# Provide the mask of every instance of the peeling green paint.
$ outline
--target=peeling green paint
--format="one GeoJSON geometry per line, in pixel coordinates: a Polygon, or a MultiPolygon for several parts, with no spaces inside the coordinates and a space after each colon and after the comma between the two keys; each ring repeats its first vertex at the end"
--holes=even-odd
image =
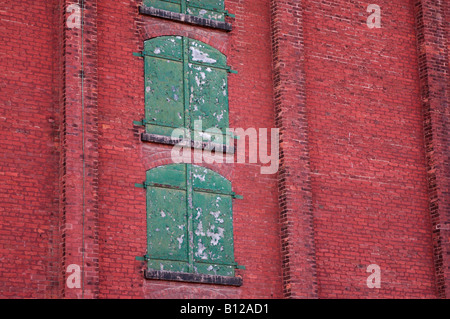
{"type": "Polygon", "coordinates": [[[149,269],[228,276],[233,276],[236,266],[234,259],[232,197],[231,182],[216,172],[199,166],[187,164],[173,164],[158,167],[148,171],[146,180],[147,192],[148,265],[149,269]]]}
{"type": "Polygon", "coordinates": [[[157,134],[165,136],[171,136],[173,129],[182,127],[189,128],[191,132],[191,139],[207,138],[204,141],[212,141],[216,139],[225,143],[230,140],[226,137],[226,130],[229,126],[228,87],[228,73],[230,69],[226,62],[226,56],[212,47],[199,41],[179,36],[163,36],[145,41],[143,53],[145,68],[145,117],[146,131],[151,134],[157,134]],[[217,128],[222,136],[216,138],[211,132],[198,131],[194,126],[195,120],[202,120],[202,130],[217,128]]]}
{"type": "Polygon", "coordinates": [[[144,0],[144,5],[158,9],[159,9],[196,16],[203,18],[210,19],[218,21],[225,21],[225,15],[231,15],[226,11],[224,9],[224,0],[144,0]]]}

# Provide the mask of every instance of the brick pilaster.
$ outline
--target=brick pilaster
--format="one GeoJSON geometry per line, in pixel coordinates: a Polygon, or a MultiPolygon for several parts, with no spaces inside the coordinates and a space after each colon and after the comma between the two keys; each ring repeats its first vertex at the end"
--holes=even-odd
{"type": "Polygon", "coordinates": [[[450,4],[444,0],[415,0],[416,31],[418,47],[421,99],[423,110],[429,196],[429,205],[432,223],[433,245],[438,297],[445,298],[450,298],[450,142],[449,125],[450,111],[448,105],[448,101],[450,89],[448,39],[450,35],[449,30],[448,16],[450,15],[450,4]]]}
{"type": "Polygon", "coordinates": [[[282,255],[283,293],[286,298],[318,298],[316,274],[312,202],[308,145],[304,63],[304,49],[302,21],[302,1],[272,0],[271,5],[272,49],[273,55],[275,111],[276,115],[276,124],[280,131],[280,149],[279,192],[281,235],[282,255]]]}
{"type": "Polygon", "coordinates": [[[73,1],[61,1],[59,7],[62,17],[60,39],[60,66],[61,90],[60,95],[61,119],[60,202],[61,266],[62,266],[60,283],[62,298],[96,298],[98,294],[98,199],[97,195],[98,181],[98,146],[97,71],[97,0],[82,1],[79,2],[73,1]],[[81,271],[81,288],[68,288],[66,284],[67,275],[66,270],[70,264],[80,265],[81,271]],[[82,19],[80,28],[75,27],[69,28],[66,22],[72,12],[66,12],[66,8],[74,3],[79,5],[82,19]]]}

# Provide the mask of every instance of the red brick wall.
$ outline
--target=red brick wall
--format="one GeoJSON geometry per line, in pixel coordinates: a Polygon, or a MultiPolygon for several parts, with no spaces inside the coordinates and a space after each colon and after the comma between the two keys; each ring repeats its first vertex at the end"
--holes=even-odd
{"type": "Polygon", "coordinates": [[[303,2],[305,46],[306,92],[314,222],[319,298],[352,297],[388,298],[401,297],[436,297],[433,266],[431,234],[427,187],[423,134],[423,122],[420,99],[418,64],[414,23],[414,1],[399,0],[370,2],[364,1],[333,1],[327,2],[308,0],[303,2]],[[381,6],[382,24],[381,29],[369,29],[366,24],[366,8],[371,2],[381,6]],[[368,289],[366,267],[374,263],[381,267],[382,289],[368,289]]]}
{"type": "Polygon", "coordinates": [[[0,12],[1,45],[0,51],[0,173],[0,298],[48,298],[57,295],[58,245],[58,171],[57,171],[59,155],[57,151],[58,139],[58,112],[55,88],[59,86],[54,76],[56,64],[56,38],[53,2],[28,0],[3,2],[0,12]]]}
{"type": "Polygon", "coordinates": [[[265,0],[226,0],[226,8],[236,15],[231,33],[140,15],[137,10],[141,0],[116,2],[101,0],[86,1],[83,31],[65,27],[65,7],[74,1],[37,2],[21,0],[0,10],[2,32],[0,88],[0,156],[0,297],[129,298],[419,298],[448,297],[449,277],[449,139],[448,135],[449,57],[449,5],[442,0],[381,0],[382,29],[367,28],[367,1],[265,0]],[[261,164],[205,165],[233,181],[233,190],[245,198],[234,202],[235,258],[247,268],[236,272],[245,279],[242,288],[145,280],[143,275],[144,263],[134,259],[146,253],[146,214],[145,191],[133,186],[145,180],[145,171],[170,162],[170,146],[140,142],[141,128],[132,124],[144,116],[143,61],[131,53],[142,50],[144,40],[163,35],[182,35],[206,42],[227,55],[229,65],[240,73],[229,75],[230,127],[281,128],[279,175],[260,175],[261,164]],[[82,266],[82,289],[68,289],[65,270],[70,263],[82,266]],[[381,266],[381,289],[368,289],[366,267],[372,263],[381,266]]]}

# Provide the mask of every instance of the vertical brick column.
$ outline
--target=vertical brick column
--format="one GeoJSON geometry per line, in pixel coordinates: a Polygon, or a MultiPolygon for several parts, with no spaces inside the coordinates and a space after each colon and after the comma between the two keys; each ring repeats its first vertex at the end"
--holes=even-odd
{"type": "Polygon", "coordinates": [[[304,47],[302,21],[302,1],[272,0],[271,5],[272,49],[273,53],[274,89],[276,120],[276,124],[280,131],[280,151],[279,192],[282,256],[283,292],[286,298],[318,298],[316,276],[312,201],[308,144],[305,92],[304,55],[304,47]]]}
{"type": "Polygon", "coordinates": [[[448,103],[450,89],[448,40],[450,35],[448,18],[450,14],[450,3],[445,0],[415,0],[416,29],[418,46],[421,98],[423,108],[425,141],[428,178],[428,182],[434,251],[436,277],[438,296],[444,298],[450,298],[450,143],[449,124],[450,114],[448,103]]]}
{"type": "Polygon", "coordinates": [[[60,92],[61,124],[60,197],[61,268],[61,293],[63,298],[94,298],[98,296],[98,200],[97,196],[98,184],[98,176],[97,81],[97,4],[96,0],[79,1],[61,1],[58,8],[62,15],[60,39],[60,66],[61,88],[60,92]],[[66,284],[66,279],[71,273],[66,273],[67,267],[72,264],[77,264],[81,269],[81,288],[69,288],[66,284]],[[66,22],[73,12],[66,12],[66,8],[72,4],[78,4],[80,8],[81,20],[80,28],[74,27],[70,28],[66,22]]]}

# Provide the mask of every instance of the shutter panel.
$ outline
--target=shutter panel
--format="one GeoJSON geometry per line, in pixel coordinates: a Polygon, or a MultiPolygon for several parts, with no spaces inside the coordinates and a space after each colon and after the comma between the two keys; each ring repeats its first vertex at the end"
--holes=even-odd
{"type": "Polygon", "coordinates": [[[181,272],[189,272],[188,258],[189,250],[189,239],[187,227],[186,184],[185,165],[169,165],[156,168],[147,172],[147,210],[148,254],[150,257],[148,267],[152,269],[181,272]]]}
{"type": "Polygon", "coordinates": [[[212,10],[217,11],[223,11],[224,9],[224,0],[188,0],[188,5],[192,6],[203,7],[203,8],[212,10]]]}
{"type": "MultiPolygon", "coordinates": [[[[221,53],[215,49],[199,41],[189,40],[189,76],[190,98],[190,117],[191,129],[194,129],[194,120],[202,120],[203,131],[210,128],[218,128],[224,135],[229,125],[228,86],[228,75],[226,61],[226,57],[221,53]]],[[[222,137],[222,143],[226,143],[226,139],[222,137]]]]}
{"type": "Polygon", "coordinates": [[[194,190],[201,191],[218,193],[227,194],[231,194],[232,190],[231,182],[221,175],[207,168],[195,165],[192,165],[192,186],[194,190]]]}
{"type": "Polygon", "coordinates": [[[186,168],[184,164],[174,164],[170,165],[160,166],[147,171],[146,179],[147,178],[147,183],[159,185],[172,188],[182,189],[186,190],[186,168]]]}
{"type": "Polygon", "coordinates": [[[202,42],[195,40],[189,39],[189,62],[204,64],[206,66],[212,66],[220,68],[227,68],[226,60],[226,56],[216,49],[202,42]]]}
{"type": "Polygon", "coordinates": [[[150,262],[149,267],[153,269],[183,272],[188,272],[188,238],[186,224],[186,205],[182,203],[186,203],[186,192],[184,191],[153,187],[149,187],[147,196],[148,204],[148,253],[150,257],[150,262]]]}
{"type": "Polygon", "coordinates": [[[225,16],[224,12],[224,0],[144,0],[144,5],[155,8],[169,11],[197,16],[203,18],[210,19],[218,21],[224,21],[225,16]]]}
{"type": "Polygon", "coordinates": [[[195,191],[194,190],[193,201],[195,209],[193,221],[194,237],[194,258],[195,264],[194,269],[196,268],[198,273],[202,273],[215,275],[234,276],[234,264],[232,216],[232,199],[230,195],[225,195],[195,191]]]}
{"type": "Polygon", "coordinates": [[[224,21],[225,16],[224,13],[224,0],[191,0],[187,2],[187,12],[188,14],[204,18],[209,19],[220,21],[224,21]]]}
{"type": "Polygon", "coordinates": [[[198,65],[191,65],[190,70],[191,102],[191,128],[194,129],[194,120],[202,120],[202,125],[203,131],[210,128],[218,128],[225,135],[229,124],[228,104],[227,85],[227,71],[198,65]]]}
{"type": "Polygon", "coordinates": [[[147,124],[147,132],[160,135],[171,136],[173,129],[185,126],[184,95],[182,37],[177,37],[169,36],[167,37],[160,37],[146,41],[143,53],[145,61],[145,112],[147,124]]]}
{"type": "Polygon", "coordinates": [[[181,3],[185,1],[186,0],[144,0],[144,5],[158,9],[166,10],[168,11],[181,13],[181,3]]]}
{"type": "Polygon", "coordinates": [[[198,273],[227,276],[234,276],[234,257],[233,234],[232,200],[231,193],[231,183],[222,176],[215,172],[205,168],[197,166],[192,166],[193,206],[194,204],[193,221],[193,236],[194,268],[198,273]]]}

